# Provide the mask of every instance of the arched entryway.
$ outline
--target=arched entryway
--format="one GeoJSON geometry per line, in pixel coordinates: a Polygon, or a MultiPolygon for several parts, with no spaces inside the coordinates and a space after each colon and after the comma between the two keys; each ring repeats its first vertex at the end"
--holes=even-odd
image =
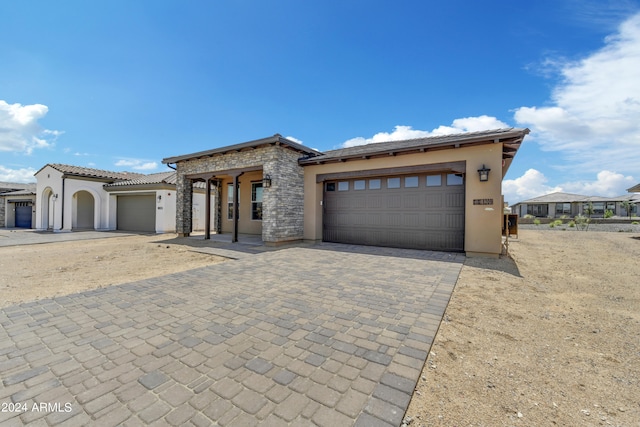
{"type": "Polygon", "coordinates": [[[93,195],[87,191],[82,190],[73,195],[73,214],[72,229],[96,229],[94,221],[95,215],[95,200],[93,195]]]}
{"type": "Polygon", "coordinates": [[[51,188],[47,187],[42,194],[40,203],[41,221],[37,227],[44,230],[54,230],[55,213],[54,209],[56,196],[51,188]]]}

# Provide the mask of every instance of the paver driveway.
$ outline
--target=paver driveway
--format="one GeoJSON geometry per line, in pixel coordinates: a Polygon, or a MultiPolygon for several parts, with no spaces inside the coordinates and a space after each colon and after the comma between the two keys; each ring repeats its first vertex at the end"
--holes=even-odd
{"type": "Polygon", "coordinates": [[[0,425],[195,425],[250,426],[254,425],[395,426],[400,425],[462,265],[463,255],[457,254],[323,244],[317,246],[266,252],[190,271],[62,297],[13,306],[0,310],[0,425]]]}

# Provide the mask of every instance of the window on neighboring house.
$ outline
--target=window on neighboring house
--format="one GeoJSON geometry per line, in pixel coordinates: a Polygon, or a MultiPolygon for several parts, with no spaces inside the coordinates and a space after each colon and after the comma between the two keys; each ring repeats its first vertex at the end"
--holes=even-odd
{"type": "Polygon", "coordinates": [[[606,206],[606,210],[610,210],[615,216],[616,214],[616,203],[614,202],[607,202],[606,206]]]}
{"type": "Polygon", "coordinates": [[[251,220],[262,220],[263,216],[262,206],[263,196],[263,189],[262,182],[255,182],[251,184],[252,191],[251,196],[251,220]]]}
{"type": "Polygon", "coordinates": [[[569,203],[556,203],[556,214],[559,215],[570,215],[571,213],[571,204],[569,203]]]}
{"type": "Polygon", "coordinates": [[[589,203],[584,203],[583,206],[583,212],[585,215],[589,215],[589,211],[591,208],[591,215],[595,215],[597,216],[604,215],[604,206],[605,206],[604,202],[593,202],[590,207],[589,203]]]}
{"type": "Polygon", "coordinates": [[[529,204],[531,205],[527,205],[527,214],[532,215],[538,217],[547,217],[548,215],[548,204],[529,204]]]}
{"type": "MultiPolygon", "coordinates": [[[[234,188],[233,184],[228,184],[227,196],[228,202],[228,220],[233,220],[233,210],[234,204],[233,206],[234,194],[234,188]]],[[[240,192],[238,188],[238,190],[238,208],[239,210],[239,206],[240,192]]]]}

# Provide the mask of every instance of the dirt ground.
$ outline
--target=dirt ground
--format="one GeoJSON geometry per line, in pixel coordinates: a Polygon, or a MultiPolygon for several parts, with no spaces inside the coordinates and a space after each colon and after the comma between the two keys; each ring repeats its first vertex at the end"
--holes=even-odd
{"type": "MultiPolygon", "coordinates": [[[[640,415],[640,234],[541,230],[521,230],[519,238],[511,240],[510,250],[512,258],[491,259],[469,258],[465,263],[405,419],[412,426],[539,426],[544,425],[577,426],[603,425],[639,426],[640,415]]],[[[22,302],[142,279],[220,262],[223,258],[191,252],[187,246],[171,243],[158,236],[129,236],[103,239],[0,248],[0,307],[22,302]]]]}
{"type": "Polygon", "coordinates": [[[570,426],[640,426],[640,239],[639,233],[581,232],[577,231],[521,230],[518,240],[511,240],[510,250],[513,260],[506,258],[497,260],[467,259],[442,322],[407,414],[411,419],[410,426],[538,426],[547,425],[570,426]]]}
{"type": "Polygon", "coordinates": [[[190,247],[181,244],[165,243],[171,238],[156,235],[138,236],[112,237],[101,239],[71,241],[31,245],[0,247],[0,307],[33,300],[57,296],[159,276],[221,262],[224,258],[189,251],[190,247]]]}

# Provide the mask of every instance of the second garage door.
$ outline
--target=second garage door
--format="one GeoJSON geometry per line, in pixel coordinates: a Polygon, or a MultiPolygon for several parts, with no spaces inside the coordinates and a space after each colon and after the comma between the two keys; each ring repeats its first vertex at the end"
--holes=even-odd
{"type": "Polygon", "coordinates": [[[155,232],[156,226],[156,204],[154,195],[128,195],[117,197],[117,229],[127,231],[150,232],[155,232]]]}
{"type": "Polygon", "coordinates": [[[465,188],[463,176],[459,174],[445,173],[391,176],[329,181],[324,183],[323,220],[323,240],[330,242],[434,250],[464,251],[465,188]]]}

